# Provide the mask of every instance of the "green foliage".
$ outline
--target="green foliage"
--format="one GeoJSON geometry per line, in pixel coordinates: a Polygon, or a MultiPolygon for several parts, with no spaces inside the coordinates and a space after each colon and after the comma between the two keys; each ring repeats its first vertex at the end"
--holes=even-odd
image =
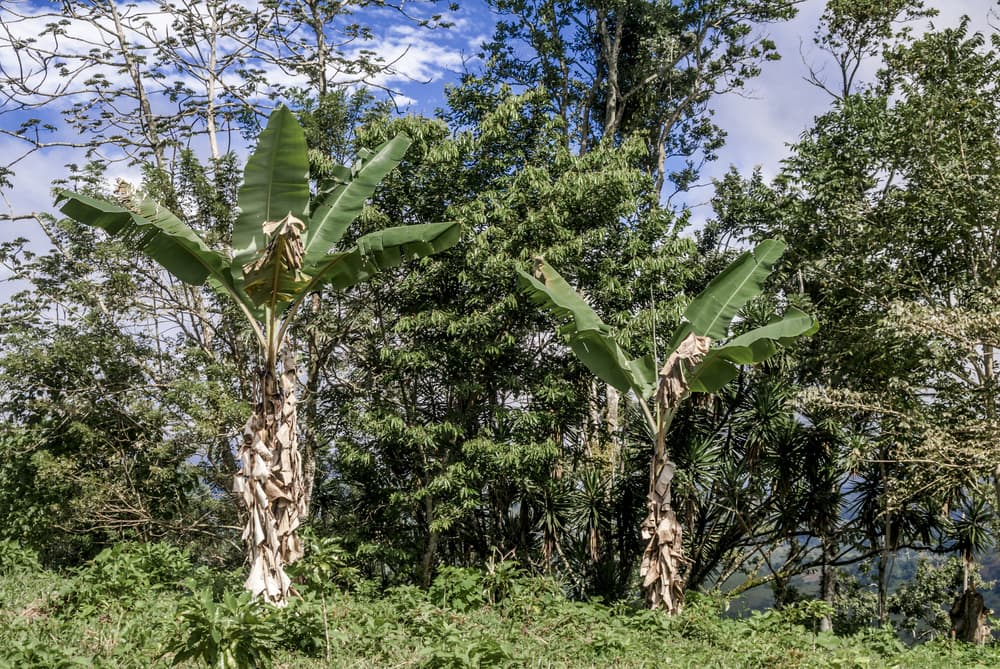
{"type": "MultiPolygon", "coordinates": [[[[156,366],[156,353],[146,340],[131,337],[115,313],[105,316],[77,301],[107,295],[110,304],[115,290],[130,290],[128,284],[99,290],[86,284],[69,289],[55,288],[55,294],[38,293],[2,307],[9,323],[0,333],[5,354],[0,360],[0,413],[5,419],[0,431],[0,510],[8,520],[0,536],[15,539],[38,551],[47,564],[78,564],[115,539],[149,533],[177,535],[178,521],[197,507],[200,497],[196,482],[196,468],[186,461],[195,449],[182,441],[187,432],[179,427],[174,439],[165,437],[165,428],[178,405],[165,395],[149,396],[147,364],[156,366]],[[44,315],[56,302],[81,309],[68,321],[58,325],[47,322],[44,315]],[[88,298],[73,293],[92,289],[88,298]]],[[[55,278],[46,271],[35,274],[36,286],[43,289],[55,278]]],[[[54,258],[47,258],[32,264],[39,270],[54,258]]]]}
{"type": "Polygon", "coordinates": [[[513,666],[514,655],[512,643],[498,641],[494,638],[485,634],[470,635],[453,626],[434,640],[434,644],[419,654],[420,666],[429,669],[477,669],[483,667],[498,667],[513,666]]]}
{"type": "Polygon", "coordinates": [[[88,563],[76,571],[69,583],[52,601],[52,610],[64,615],[68,613],[77,615],[85,611],[96,611],[108,606],[121,605],[165,591],[180,589],[184,581],[194,575],[194,569],[186,552],[166,543],[129,544],[120,543],[102,551],[88,563]]]}
{"type": "MultiPolygon", "coordinates": [[[[294,116],[287,108],[279,107],[271,116],[267,125],[258,138],[256,149],[248,159],[238,197],[240,214],[234,225],[232,234],[233,264],[239,270],[263,251],[267,243],[262,227],[265,222],[281,221],[288,213],[302,220],[308,220],[310,196],[309,187],[309,166],[305,136],[294,116]]],[[[332,244],[321,251],[328,250],[332,244]]]]}
{"type": "Polygon", "coordinates": [[[240,212],[232,231],[232,257],[209,247],[197,231],[165,207],[151,200],[131,201],[131,195],[118,204],[63,189],[57,199],[64,214],[87,225],[104,229],[109,235],[127,240],[180,280],[192,285],[208,284],[240,306],[257,331],[260,345],[266,348],[268,364],[274,364],[278,318],[313,291],[330,282],[342,289],[365,280],[380,270],[448,248],[457,241],[457,225],[407,226],[380,231],[359,240],[357,246],[340,253],[327,254],[349,224],[361,213],[362,206],[385,174],[397,165],[409,142],[404,135],[373,152],[364,150],[356,170],[340,169],[337,182],[324,191],[314,219],[310,217],[309,163],[304,131],[287,107],[277,107],[248,161],[238,199],[240,212]],[[279,221],[298,221],[297,227],[270,228],[279,221]],[[264,320],[267,338],[256,324],[264,320]]]}
{"type": "Polygon", "coordinates": [[[502,1],[489,2],[500,17],[491,40],[484,45],[486,61],[478,77],[467,77],[464,87],[451,94],[452,114],[462,120],[478,117],[495,104],[502,84],[543,92],[547,109],[557,114],[564,143],[580,146],[582,151],[595,150],[602,144],[621,144],[638,139],[648,148],[634,157],[635,164],[656,180],[656,188],[672,181],[681,191],[696,182],[702,157],[711,160],[724,140],[725,132],[713,123],[709,102],[714,94],[743,88],[748,80],[758,75],[763,62],[778,58],[775,43],[761,32],[765,24],[791,19],[797,12],[794,4],[771,0],[711,0],[689,3],[660,3],[632,0],[612,5],[591,1],[546,0],[502,1]]]}
{"type": "MultiPolygon", "coordinates": [[[[304,669],[395,666],[400,665],[436,667],[539,666],[571,668],[593,666],[646,667],[663,663],[666,642],[672,664],[715,668],[768,666],[781,669],[918,668],[929,666],[989,667],[998,662],[998,650],[937,641],[907,649],[888,630],[872,630],[845,638],[811,631],[818,616],[828,612],[823,604],[802,602],[779,612],[757,613],[743,620],[724,617],[724,599],[692,593],[683,614],[672,618],[648,610],[569,601],[546,581],[512,574],[506,596],[495,604],[475,595],[486,582],[485,575],[451,572],[438,585],[451,593],[458,609],[441,605],[440,595],[409,587],[391,589],[376,597],[331,591],[326,612],[315,598],[292,599],[287,609],[269,608],[250,600],[237,583],[219,598],[207,589],[157,589],[144,601],[142,592],[100,604],[101,616],[82,609],[51,617],[36,605],[38,593],[64,588],[64,577],[37,571],[0,576],[0,594],[8,605],[0,613],[0,667],[83,667],[130,669],[174,666],[249,667],[279,666],[304,669]]],[[[149,570],[158,571],[152,558],[149,570]]]]}
{"type": "Polygon", "coordinates": [[[633,143],[620,152],[609,147],[580,156],[563,145],[537,91],[520,96],[505,94],[486,113],[481,126],[456,135],[440,122],[413,118],[381,121],[359,130],[359,142],[375,147],[402,132],[414,140],[398,170],[390,174],[357,223],[358,236],[394,220],[461,220],[469,232],[449,252],[423,260],[419,276],[389,273],[360,288],[357,299],[347,302],[325,295],[321,308],[302,317],[320,332],[333,325],[321,315],[326,308],[343,312],[351,334],[323,374],[346,381],[319,387],[317,432],[337,442],[328,465],[333,473],[317,492],[319,518],[352,549],[365,548],[365,575],[388,584],[413,581],[429,586],[439,565],[482,566],[494,553],[515,551],[525,564],[542,559],[561,572],[564,558],[574,560],[579,534],[561,511],[553,515],[553,488],[573,486],[582,445],[578,432],[591,392],[582,369],[515,288],[513,269],[537,254],[581,268],[576,279],[642,356],[648,352],[644,337],[653,322],[676,322],[676,295],[692,272],[685,255],[691,247],[677,236],[676,219],[665,213],[646,216],[650,184],[630,163],[642,147],[633,143]],[[567,472],[566,484],[548,484],[556,466],[567,472]],[[647,295],[657,295],[657,311],[650,308],[647,295]],[[541,522],[547,522],[546,538],[539,538],[541,522]]]}
{"type": "MultiPolygon", "coordinates": [[[[517,270],[521,287],[536,303],[550,310],[560,319],[572,318],[572,322],[558,328],[579,358],[601,379],[623,392],[632,391],[639,401],[648,401],[656,388],[656,362],[649,357],[628,359],[609,328],[579,294],[544,260],[536,259],[533,277],[521,269],[517,270]]],[[[764,283],[786,247],[781,241],[764,239],[756,248],[741,255],[716,277],[691,302],[684,313],[685,322],[676,329],[664,354],[668,358],[690,334],[708,338],[712,342],[727,339],[730,333],[730,325],[740,309],[762,292],[764,283]]],[[[757,364],[777,353],[777,342],[789,342],[800,336],[813,334],[819,328],[814,318],[793,307],[786,314],[709,350],[699,362],[684,369],[691,392],[715,393],[738,374],[735,364],[757,364]]]]}
{"type": "Polygon", "coordinates": [[[431,601],[439,606],[461,612],[465,612],[483,606],[487,600],[484,590],[482,573],[476,569],[445,566],[440,569],[432,584],[428,594],[431,601]]]}
{"type": "Polygon", "coordinates": [[[288,569],[289,576],[309,591],[320,593],[327,592],[334,588],[348,589],[358,584],[360,573],[357,567],[353,565],[350,554],[336,537],[319,537],[313,532],[307,531],[302,534],[305,542],[305,556],[288,569]]]}
{"type": "Polygon", "coordinates": [[[253,600],[247,591],[236,595],[227,592],[219,602],[215,601],[210,590],[195,590],[191,596],[180,604],[177,611],[177,626],[167,650],[174,653],[173,664],[177,665],[189,659],[202,659],[208,666],[220,669],[257,669],[269,666],[277,638],[276,630],[268,617],[268,607],[261,602],[253,600]]]}
{"type": "Polygon", "coordinates": [[[0,660],[0,669],[72,669],[83,668],[92,666],[90,661],[63,649],[35,641],[18,641],[3,649],[4,653],[0,660]]]}
{"type": "MultiPolygon", "coordinates": [[[[898,618],[898,628],[907,635],[909,641],[915,642],[938,638],[947,638],[951,625],[948,610],[962,590],[963,562],[961,558],[954,557],[943,560],[918,559],[914,576],[899,586],[889,599],[889,611],[898,618]]],[[[992,583],[984,581],[975,571],[970,577],[970,584],[978,590],[992,587],[992,583]]]]}
{"type": "Polygon", "coordinates": [[[655,386],[654,361],[648,358],[629,359],[613,336],[611,328],[603,322],[590,305],[567,283],[564,278],[542,259],[534,260],[534,276],[518,268],[517,273],[520,286],[533,302],[550,310],[561,319],[571,318],[573,322],[559,327],[559,333],[565,336],[570,346],[583,363],[599,378],[624,393],[634,391],[639,398],[645,398],[651,395],[655,386]]]}
{"type": "Polygon", "coordinates": [[[26,572],[30,572],[41,569],[37,552],[29,548],[22,546],[19,542],[9,539],[2,539],[0,543],[0,576],[8,576],[26,572]]]}
{"type": "Polygon", "coordinates": [[[784,607],[781,612],[782,618],[792,624],[799,624],[814,632],[818,631],[820,621],[831,616],[834,612],[834,605],[821,600],[812,599],[796,602],[789,606],[784,607]]]}
{"type": "MultiPolygon", "coordinates": [[[[858,577],[843,571],[837,571],[836,595],[834,602],[833,629],[835,633],[842,636],[862,633],[871,627],[878,618],[878,597],[875,587],[858,577]]],[[[894,596],[899,595],[906,598],[905,592],[911,584],[903,584],[894,596]]],[[[905,620],[900,626],[904,629],[908,628],[905,620]]]]}

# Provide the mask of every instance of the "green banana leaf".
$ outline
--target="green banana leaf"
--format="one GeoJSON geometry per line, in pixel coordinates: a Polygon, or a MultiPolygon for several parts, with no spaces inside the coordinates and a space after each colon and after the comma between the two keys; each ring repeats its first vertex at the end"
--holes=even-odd
{"type": "MultiPolygon", "coordinates": [[[[785,245],[782,241],[768,239],[759,243],[753,251],[745,252],[716,277],[708,285],[690,304],[683,315],[691,325],[694,332],[700,336],[706,336],[714,341],[723,339],[727,337],[731,321],[744,305],[762,292],[762,285],[771,272],[774,264],[784,251],[785,245]]],[[[684,340],[675,336],[671,343],[670,350],[674,350],[684,340]]]]}
{"type": "Polygon", "coordinates": [[[303,289],[307,292],[314,291],[325,285],[330,285],[338,289],[344,289],[369,279],[380,271],[396,266],[409,259],[416,259],[448,249],[459,241],[461,230],[460,224],[453,222],[392,227],[365,235],[358,239],[357,245],[350,250],[326,255],[310,269],[311,279],[303,289]]]}
{"type": "Polygon", "coordinates": [[[746,346],[765,338],[785,344],[790,343],[800,336],[810,336],[818,331],[819,323],[813,316],[795,307],[789,307],[781,317],[774,319],[766,325],[756,328],[729,341],[727,346],[746,346]]]}
{"type": "Polygon", "coordinates": [[[432,224],[399,226],[387,228],[362,236],[357,240],[356,247],[363,256],[373,262],[381,269],[397,266],[406,260],[417,259],[451,247],[459,240],[461,229],[457,223],[450,222],[432,224]]]}
{"type": "Polygon", "coordinates": [[[262,227],[265,222],[282,220],[289,213],[307,222],[310,194],[308,177],[309,166],[304,132],[292,113],[285,106],[279,106],[271,115],[266,127],[260,136],[257,147],[247,162],[244,179],[238,194],[240,213],[233,228],[232,243],[234,257],[233,268],[238,271],[264,249],[266,242],[262,227]]]}
{"type": "Polygon", "coordinates": [[[688,385],[688,393],[703,393],[710,394],[718,391],[739,375],[739,367],[718,356],[708,356],[692,370],[684,375],[688,385]]]}
{"type": "Polygon", "coordinates": [[[315,210],[305,240],[305,265],[307,273],[310,267],[324,263],[324,257],[339,240],[350,223],[357,217],[383,177],[397,166],[411,143],[411,139],[401,133],[372,152],[366,152],[360,166],[345,183],[337,184],[315,210]]]}
{"type": "Polygon", "coordinates": [[[103,229],[111,236],[130,241],[179,280],[192,285],[202,285],[208,280],[245,303],[247,298],[234,285],[230,271],[230,261],[224,255],[209,248],[198,234],[164,207],[150,200],[139,203],[137,213],[115,204],[63,189],[58,193],[56,203],[63,214],[84,224],[103,229]]]}
{"type": "Polygon", "coordinates": [[[788,343],[801,336],[809,336],[817,331],[818,323],[814,317],[794,307],[790,307],[783,316],[775,318],[772,322],[734,338],[725,344],[711,349],[697,366],[686,375],[690,392],[715,393],[738,375],[738,365],[747,365],[758,364],[765,361],[777,353],[779,343],[788,343]]]}
{"type": "Polygon", "coordinates": [[[549,310],[558,317],[572,320],[559,328],[559,332],[567,337],[569,345],[586,367],[602,380],[622,392],[634,391],[638,397],[645,399],[651,395],[655,387],[655,368],[651,357],[630,360],[612,336],[610,328],[556,270],[540,258],[535,261],[536,271],[542,275],[544,282],[517,268],[519,286],[535,303],[549,310]]]}

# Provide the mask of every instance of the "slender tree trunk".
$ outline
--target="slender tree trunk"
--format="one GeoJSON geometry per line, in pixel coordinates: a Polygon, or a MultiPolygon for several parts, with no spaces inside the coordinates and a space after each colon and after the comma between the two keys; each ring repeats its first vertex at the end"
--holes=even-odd
{"type": "Polygon", "coordinates": [[[242,468],[235,476],[234,491],[241,495],[247,510],[247,517],[243,538],[247,545],[251,568],[245,587],[256,596],[280,606],[286,603],[292,585],[283,568],[302,557],[302,547],[296,531],[305,517],[303,476],[297,440],[296,367],[294,354],[285,350],[280,376],[275,365],[268,365],[260,380],[260,400],[244,429],[243,442],[238,452],[242,468]]]}
{"type": "MultiPolygon", "coordinates": [[[[879,555],[877,568],[878,572],[878,611],[877,609],[879,627],[884,627],[888,619],[887,603],[888,595],[887,590],[888,568],[888,549],[883,549],[879,555]]],[[[887,537],[884,541],[888,541],[887,537]]]]}
{"type": "MultiPolygon", "coordinates": [[[[836,571],[832,563],[834,555],[834,546],[832,540],[827,534],[822,537],[823,561],[821,573],[821,599],[832,607],[835,603],[836,589],[836,571]]],[[[826,615],[820,620],[819,629],[820,632],[833,632],[833,626],[832,616],[826,615]]]]}
{"type": "Polygon", "coordinates": [[[431,583],[431,578],[433,571],[435,554],[439,540],[439,531],[433,529],[434,513],[434,502],[432,497],[429,493],[424,499],[426,521],[428,525],[428,535],[422,562],[422,568],[421,581],[424,588],[428,588],[431,583]]]}
{"type": "Polygon", "coordinates": [[[142,74],[135,56],[135,52],[126,35],[124,26],[116,2],[109,2],[108,6],[114,23],[115,33],[128,74],[132,81],[135,88],[134,96],[139,106],[139,111],[142,122],[143,132],[153,154],[157,169],[163,174],[167,174],[167,166],[163,143],[160,136],[156,117],[153,113],[152,106],[144,86],[142,74]]]}

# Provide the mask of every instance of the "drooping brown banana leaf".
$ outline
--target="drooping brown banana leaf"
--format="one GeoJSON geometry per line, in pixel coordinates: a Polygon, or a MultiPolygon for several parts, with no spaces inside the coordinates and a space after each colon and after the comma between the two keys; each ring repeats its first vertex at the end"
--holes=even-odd
{"type": "Polygon", "coordinates": [[[253,261],[244,267],[245,284],[243,288],[256,306],[266,305],[273,313],[279,305],[293,301],[308,283],[309,277],[301,273],[302,261],[302,238],[305,228],[305,223],[289,213],[281,221],[270,223],[264,226],[264,232],[268,240],[267,245],[261,254],[253,261]]]}

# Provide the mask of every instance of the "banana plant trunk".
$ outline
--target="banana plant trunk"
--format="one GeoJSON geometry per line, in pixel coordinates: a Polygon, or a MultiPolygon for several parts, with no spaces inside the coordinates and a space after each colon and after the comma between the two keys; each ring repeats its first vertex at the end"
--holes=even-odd
{"type": "Polygon", "coordinates": [[[298,560],[303,554],[302,545],[296,531],[306,517],[305,488],[297,437],[296,366],[294,355],[286,349],[282,357],[281,369],[274,363],[267,364],[260,377],[258,401],[243,431],[243,439],[238,455],[242,468],[235,476],[234,491],[240,494],[246,510],[246,523],[243,534],[251,567],[245,586],[253,595],[278,606],[286,604],[291,588],[290,580],[285,571],[285,566],[298,560]]]}
{"type": "Polygon", "coordinates": [[[668,458],[663,450],[657,448],[651,461],[649,490],[647,500],[648,513],[641,527],[641,535],[646,544],[640,568],[646,604],[653,609],[662,609],[671,615],[680,613],[684,599],[682,528],[672,507],[671,496],[671,485],[676,467],[668,458]]]}
{"type": "Polygon", "coordinates": [[[698,364],[709,350],[711,342],[709,338],[690,333],[669,356],[658,374],[654,407],[656,415],[642,402],[649,425],[655,437],[654,450],[650,468],[649,489],[647,500],[648,514],[641,526],[641,537],[647,542],[640,567],[646,604],[653,609],[662,609],[671,615],[679,614],[683,606],[685,581],[683,573],[688,561],[684,558],[682,527],[672,506],[672,483],[677,466],[670,461],[666,437],[677,409],[690,390],[687,372],[698,364]]]}

